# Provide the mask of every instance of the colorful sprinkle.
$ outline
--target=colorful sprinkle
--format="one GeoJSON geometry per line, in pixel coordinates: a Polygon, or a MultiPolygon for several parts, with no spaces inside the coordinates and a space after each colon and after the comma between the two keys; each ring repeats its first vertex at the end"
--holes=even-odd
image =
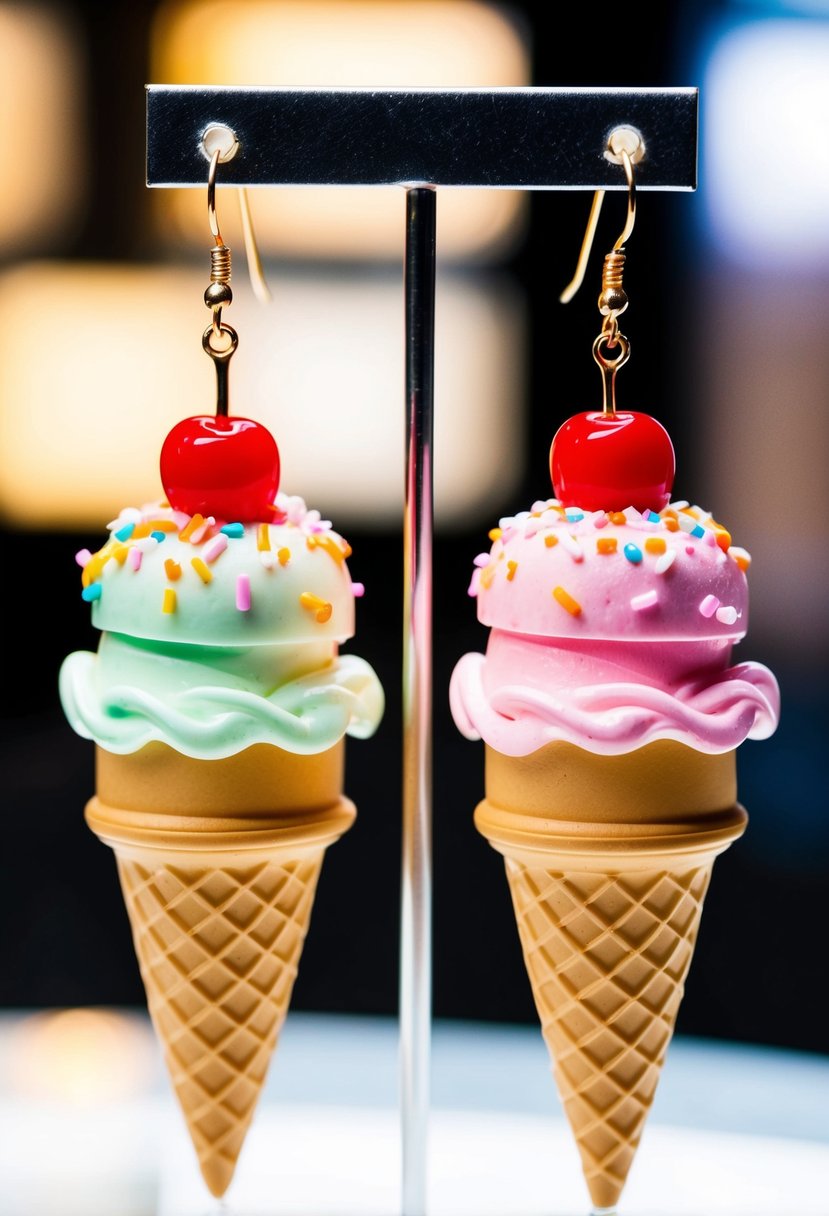
{"type": "Polygon", "coordinates": [[[666,553],[666,543],[663,537],[648,537],[643,544],[646,552],[657,555],[666,553]]]}
{"type": "Polygon", "coordinates": [[[561,538],[562,545],[575,561],[580,562],[584,560],[584,552],[582,548],[578,543],[574,537],[567,533],[564,533],[561,538]]]}
{"type": "Polygon", "coordinates": [[[130,539],[135,529],[135,522],[130,522],[119,529],[114,533],[115,537],[120,541],[124,542],[130,539]]]}
{"type": "Polygon", "coordinates": [[[353,596],[356,598],[362,598],[365,594],[365,587],[363,583],[359,582],[352,582],[351,587],[353,596]]]}
{"type": "Polygon", "coordinates": [[[715,596],[709,593],[701,602],[699,606],[699,611],[702,616],[706,618],[712,618],[720,605],[720,600],[715,596]]]}
{"type": "Polygon", "coordinates": [[[627,520],[626,516],[624,512],[609,512],[608,515],[609,520],[613,525],[622,526],[626,524],[627,520]]]}
{"type": "Polygon", "coordinates": [[[114,544],[111,551],[111,555],[121,566],[125,563],[129,549],[128,545],[122,544],[114,544]]]}
{"type": "Polygon", "coordinates": [[[544,538],[544,542],[546,547],[551,548],[558,544],[558,537],[551,533],[547,533],[544,538]]]}
{"type": "Polygon", "coordinates": [[[513,560],[508,560],[507,565],[507,580],[512,581],[519,564],[513,560]]]}
{"type": "Polygon", "coordinates": [[[239,611],[245,612],[250,610],[251,606],[251,593],[249,576],[245,573],[241,573],[237,576],[236,585],[236,606],[239,611]]]}
{"type": "Polygon", "coordinates": [[[102,572],[109,558],[109,554],[98,553],[92,557],[83,570],[82,575],[82,586],[88,586],[98,578],[102,572]]]}
{"type": "Polygon", "coordinates": [[[130,549],[128,560],[130,565],[134,571],[138,571],[140,569],[143,557],[143,549],[136,545],[133,545],[130,549]]]}
{"type": "Polygon", "coordinates": [[[666,529],[671,532],[675,532],[680,530],[679,524],[676,518],[668,516],[669,517],[664,518],[663,523],[666,529]]]}
{"type": "Polygon", "coordinates": [[[201,522],[197,528],[190,534],[189,539],[193,545],[199,545],[209,538],[212,529],[215,524],[215,517],[209,516],[201,522]]]}
{"type": "Polygon", "coordinates": [[[617,549],[618,541],[615,536],[602,537],[597,539],[596,544],[597,553],[604,555],[608,555],[616,553],[617,549]]]}
{"type": "Polygon", "coordinates": [[[718,621],[723,624],[728,625],[732,625],[736,622],[738,615],[736,608],[733,606],[722,606],[717,609],[715,614],[718,621]]]}
{"type": "Polygon", "coordinates": [[[480,584],[486,591],[490,588],[496,572],[497,567],[496,563],[493,563],[480,570],[480,584]]]}
{"type": "Polygon", "coordinates": [[[337,562],[341,564],[351,553],[351,548],[346,542],[338,543],[338,540],[332,535],[321,533],[314,537],[316,546],[323,549],[337,562]]]}
{"type": "Polygon", "coordinates": [[[648,609],[654,606],[658,603],[658,594],[655,588],[631,598],[630,607],[635,611],[640,611],[648,609]]]}
{"type": "Polygon", "coordinates": [[[715,538],[716,542],[723,551],[723,552],[727,552],[731,546],[731,534],[725,529],[718,525],[715,534],[715,538]]]}
{"type": "Polygon", "coordinates": [[[78,565],[82,567],[86,565],[88,561],[92,558],[92,552],[87,548],[80,550],[75,554],[75,560],[78,565]]]}
{"type": "Polygon", "coordinates": [[[179,535],[180,541],[189,541],[195,532],[203,526],[204,522],[204,517],[199,513],[195,513],[188,521],[182,529],[179,535]]]}
{"type": "Polygon", "coordinates": [[[165,559],[164,566],[165,572],[168,578],[172,581],[178,580],[181,576],[181,568],[180,564],[171,558],[165,559]]]}
{"type": "Polygon", "coordinates": [[[257,547],[260,552],[270,551],[270,529],[268,523],[260,523],[257,530],[257,547]]]}
{"type": "Polygon", "coordinates": [[[574,509],[569,509],[565,511],[565,515],[568,522],[573,523],[581,521],[584,517],[584,512],[574,509]]]}
{"type": "Polygon", "coordinates": [[[332,604],[311,593],[303,592],[299,598],[300,603],[304,608],[315,612],[316,620],[320,623],[324,623],[328,621],[332,614],[332,604]]]}
{"type": "Polygon", "coordinates": [[[729,550],[729,554],[735,561],[739,567],[743,572],[747,571],[751,563],[751,558],[748,552],[743,548],[735,546],[731,546],[729,550]]]}
{"type": "Polygon", "coordinates": [[[661,523],[661,516],[657,513],[651,510],[647,512],[646,518],[647,520],[654,523],[661,523]]]}
{"type": "Polygon", "coordinates": [[[158,542],[162,542],[165,538],[166,534],[165,532],[161,530],[156,529],[150,532],[150,536],[158,542]]]}
{"type": "Polygon", "coordinates": [[[171,588],[165,588],[163,595],[162,606],[162,612],[166,614],[171,614],[175,612],[177,603],[177,599],[175,590],[171,588]]]}
{"type": "Polygon", "coordinates": [[[234,538],[240,538],[244,536],[244,525],[240,522],[233,522],[225,524],[221,527],[220,532],[229,537],[234,538]]]}
{"type": "Polygon", "coordinates": [[[558,586],[553,589],[552,595],[561,606],[573,616],[578,616],[582,610],[581,605],[563,588],[558,586]]]}
{"type": "Polygon", "coordinates": [[[490,555],[487,553],[479,553],[473,560],[473,566],[484,567],[488,565],[490,561],[490,555]]]}
{"type": "Polygon", "coordinates": [[[219,532],[210,542],[205,549],[204,554],[205,560],[211,564],[227,549],[228,540],[226,535],[219,532]]]}
{"type": "Polygon", "coordinates": [[[212,573],[204,561],[201,557],[193,557],[191,560],[191,565],[204,584],[208,584],[212,581],[213,577],[212,573]]]}
{"type": "Polygon", "coordinates": [[[488,534],[489,539],[493,542],[498,539],[502,536],[502,529],[497,527],[490,530],[488,534]]]}
{"type": "Polygon", "coordinates": [[[641,549],[636,545],[630,542],[625,544],[623,552],[625,556],[631,563],[636,564],[641,563],[643,559],[643,554],[641,549]]]}
{"type": "Polygon", "coordinates": [[[83,588],[81,593],[83,601],[90,602],[100,599],[102,594],[102,588],[101,584],[96,582],[83,588]]]}
{"type": "Polygon", "coordinates": [[[657,574],[663,574],[671,567],[676,559],[677,553],[675,549],[671,548],[666,550],[655,562],[654,569],[657,574]]]}

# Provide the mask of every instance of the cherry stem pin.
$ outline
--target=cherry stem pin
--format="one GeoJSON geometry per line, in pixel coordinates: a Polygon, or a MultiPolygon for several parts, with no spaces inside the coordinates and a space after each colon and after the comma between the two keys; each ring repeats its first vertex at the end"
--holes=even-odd
{"type": "Polygon", "coordinates": [[[185,512],[240,522],[269,522],[275,518],[275,500],[281,473],[278,445],[266,427],[252,419],[229,415],[228,365],[239,344],[236,330],[222,322],[222,309],[231,303],[231,254],[221,237],[215,206],[215,178],[218,161],[231,159],[238,145],[228,128],[211,128],[205,135],[205,150],[211,150],[208,180],[208,215],[215,244],[211,251],[210,283],[204,293],[205,305],[212,310],[212,322],[203,333],[202,346],[215,364],[217,383],[216,415],[196,415],[183,419],[167,434],[160,456],[161,480],[172,508],[185,512]],[[208,146],[208,135],[216,136],[208,146]]]}

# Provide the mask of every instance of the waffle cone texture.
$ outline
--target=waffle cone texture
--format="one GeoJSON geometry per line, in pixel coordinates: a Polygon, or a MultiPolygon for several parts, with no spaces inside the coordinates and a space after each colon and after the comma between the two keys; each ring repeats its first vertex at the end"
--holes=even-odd
{"type": "Polygon", "coordinates": [[[522,952],[560,1098],[577,1144],[587,1187],[595,1208],[614,1208],[622,1193],[642,1135],[669,1046],[695,946],[704,901],[716,856],[744,831],[748,817],[736,800],[735,754],[705,755],[675,742],[661,741],[620,757],[597,756],[569,744],[554,743],[529,756],[515,759],[486,750],[486,797],[474,812],[477,829],[503,854],[522,952]]]}
{"type": "Polygon", "coordinates": [[[353,824],[355,806],[342,795],[343,745],[316,756],[299,756],[260,744],[225,760],[196,761],[154,742],[133,755],[118,756],[96,749],[97,794],[86,806],[86,822],[101,840],[113,848],[152,1023],[208,1189],[219,1198],[230,1185],[289,1006],[326,848],[353,824]]]}

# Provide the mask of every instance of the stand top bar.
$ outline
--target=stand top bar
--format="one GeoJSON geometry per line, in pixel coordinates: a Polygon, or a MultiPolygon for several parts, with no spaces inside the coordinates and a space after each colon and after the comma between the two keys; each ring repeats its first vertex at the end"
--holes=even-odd
{"type": "Polygon", "coordinates": [[[459,186],[516,189],[626,189],[624,170],[604,157],[608,136],[617,125],[637,128],[645,142],[645,156],[636,166],[636,190],[696,190],[697,182],[698,88],[503,87],[499,88],[343,88],[245,87],[147,84],[147,185],[151,187],[205,187],[208,162],[201,145],[203,132],[211,125],[229,126],[241,144],[234,158],[221,166],[221,183],[228,186],[339,185],[459,186]]]}

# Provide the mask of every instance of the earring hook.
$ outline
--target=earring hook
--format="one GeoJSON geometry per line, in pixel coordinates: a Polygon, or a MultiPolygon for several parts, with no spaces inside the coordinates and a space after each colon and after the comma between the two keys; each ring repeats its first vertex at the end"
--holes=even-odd
{"type": "MultiPolygon", "coordinates": [[[[202,138],[202,147],[210,162],[208,173],[207,196],[209,226],[218,248],[225,248],[219,226],[215,198],[217,164],[229,162],[235,156],[239,148],[239,142],[233,130],[225,126],[212,126],[207,128],[202,138]]],[[[266,281],[254,231],[246,188],[239,186],[237,190],[250,280],[255,296],[263,303],[269,302],[272,297],[266,281]]],[[[227,276],[229,280],[229,250],[227,276]]]]}
{"type": "MultiPolygon", "coordinates": [[[[605,156],[614,163],[621,163],[624,167],[628,191],[627,211],[625,227],[613,246],[613,252],[619,253],[632,233],[636,216],[636,191],[633,167],[644,155],[644,143],[639,132],[630,127],[618,127],[613,130],[608,138],[605,156]]],[[[559,297],[561,303],[568,303],[575,295],[583,281],[606,191],[601,188],[594,193],[591,209],[574,276],[559,297]]]]}

